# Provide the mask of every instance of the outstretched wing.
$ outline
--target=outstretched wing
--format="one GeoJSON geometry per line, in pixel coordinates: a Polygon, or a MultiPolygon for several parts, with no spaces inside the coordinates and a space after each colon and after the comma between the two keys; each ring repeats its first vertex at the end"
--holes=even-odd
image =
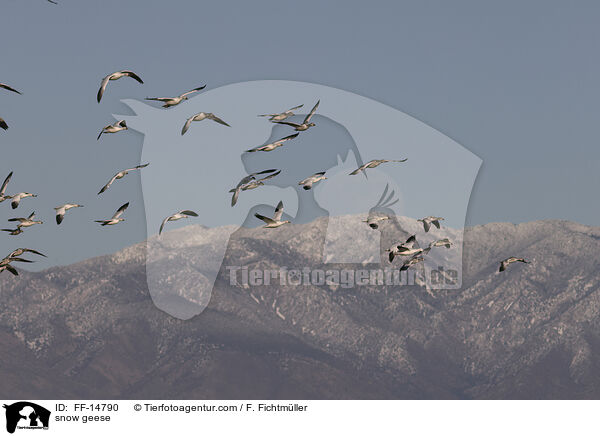
{"type": "Polygon", "coordinates": [[[140,165],[139,165],[135,167],[126,169],[125,171],[129,172],[130,171],[138,170],[146,167],[150,164],[148,163],[140,165]]]}
{"type": "Polygon", "coordinates": [[[320,99],[311,110],[309,114],[305,117],[304,122],[304,123],[308,123],[316,111],[320,103],[320,99]]]}
{"type": "Polygon", "coordinates": [[[36,250],[32,249],[22,249],[23,251],[28,252],[45,257],[47,257],[47,256],[36,250]]]}
{"type": "Polygon", "coordinates": [[[257,213],[255,213],[255,217],[263,221],[268,224],[274,224],[275,222],[274,220],[270,218],[257,213]]]}
{"type": "Polygon", "coordinates": [[[187,119],[182,129],[181,135],[184,135],[189,129],[195,115],[187,119]]]}
{"type": "Polygon", "coordinates": [[[101,100],[107,86],[112,75],[112,74],[105,77],[104,77],[101,83],[97,96],[97,101],[99,104],[101,100]]]}
{"type": "Polygon", "coordinates": [[[195,212],[190,210],[183,210],[178,213],[183,214],[189,216],[197,217],[199,215],[195,212]]]}
{"type": "Polygon", "coordinates": [[[280,201],[277,206],[275,210],[275,212],[273,218],[274,221],[280,221],[283,213],[283,203],[284,202],[280,201]]]}
{"type": "Polygon", "coordinates": [[[135,73],[132,71],[126,70],[122,70],[121,73],[136,80],[137,81],[141,84],[143,84],[144,83],[142,79],[135,73]]]}
{"type": "Polygon", "coordinates": [[[275,177],[281,173],[281,170],[277,170],[276,172],[268,175],[262,178],[258,179],[258,182],[263,182],[270,179],[275,177]]]}
{"type": "Polygon", "coordinates": [[[104,185],[98,193],[97,195],[99,195],[107,190],[116,179],[119,173],[117,173],[112,177],[106,185],[104,185]]]}
{"type": "Polygon", "coordinates": [[[368,164],[368,163],[361,166],[355,170],[350,173],[350,175],[355,175],[359,173],[360,172],[365,169],[368,164]]]}
{"type": "Polygon", "coordinates": [[[6,130],[8,129],[8,125],[3,118],[0,117],[0,128],[4,129],[2,130],[6,130]]]}
{"type": "Polygon", "coordinates": [[[277,121],[273,123],[282,124],[288,125],[295,128],[300,127],[301,125],[296,123],[285,121],[277,121]]]}
{"type": "Polygon", "coordinates": [[[19,91],[5,84],[1,83],[0,84],[0,88],[6,89],[6,90],[14,92],[18,94],[22,94],[19,91]]]}
{"type": "Polygon", "coordinates": [[[211,113],[207,113],[206,116],[206,118],[210,119],[218,123],[226,126],[231,127],[230,125],[218,117],[211,113]]]}
{"type": "Polygon", "coordinates": [[[205,88],[207,86],[205,85],[193,89],[182,94],[181,95],[180,97],[184,97],[195,92],[197,92],[205,88]]]}
{"type": "Polygon", "coordinates": [[[65,210],[63,209],[58,211],[57,210],[56,217],[56,221],[57,225],[60,225],[64,218],[65,210]]]}
{"type": "Polygon", "coordinates": [[[112,219],[116,219],[120,217],[127,208],[129,206],[129,202],[127,202],[119,208],[113,216],[112,219]]]}
{"type": "Polygon", "coordinates": [[[163,220],[159,229],[159,235],[161,234],[163,229],[165,225],[169,220],[172,216],[168,216],[163,220]]]}
{"type": "Polygon", "coordinates": [[[1,187],[0,188],[0,195],[4,195],[7,185],[9,182],[13,174],[12,170],[7,177],[5,179],[1,187]]]}

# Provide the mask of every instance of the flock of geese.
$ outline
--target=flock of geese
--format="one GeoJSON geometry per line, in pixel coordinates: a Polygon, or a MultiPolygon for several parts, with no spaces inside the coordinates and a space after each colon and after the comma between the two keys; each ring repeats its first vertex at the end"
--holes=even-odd
{"type": "MultiPolygon", "coordinates": [[[[302,103],[280,113],[262,114],[258,117],[267,117],[269,122],[289,126],[296,132],[270,143],[246,150],[247,153],[262,152],[270,152],[284,145],[315,125],[311,120],[319,107],[319,99],[300,124],[286,120],[295,115],[295,111],[303,107],[302,103]]],[[[433,247],[443,247],[450,248],[452,244],[448,238],[432,241],[427,248],[420,248],[414,234],[405,241],[396,244],[387,250],[390,263],[397,258],[402,259],[401,270],[405,270],[424,261],[424,257],[433,247]]],[[[235,206],[241,192],[257,188],[264,185],[266,181],[280,175],[281,169],[268,169],[250,174],[241,179],[236,186],[229,191],[232,195],[231,206],[235,206]]],[[[17,276],[19,272],[10,264],[13,262],[33,262],[19,256],[30,253],[46,257],[34,249],[19,248],[0,260],[0,273],[6,270],[17,276]]],[[[129,70],[120,70],[105,76],[102,80],[97,95],[97,102],[100,103],[110,83],[128,76],[140,84],[144,83],[139,75],[129,70]]],[[[5,194],[13,173],[9,173],[0,188],[0,203],[10,199],[12,209],[17,209],[23,199],[38,197],[30,192],[21,192],[11,195],[5,194]]],[[[206,85],[192,89],[174,97],[149,97],[145,100],[160,102],[162,107],[166,109],[176,106],[187,100],[189,96],[204,89],[206,85]]],[[[19,235],[27,228],[44,222],[35,218],[35,211],[28,216],[9,218],[9,222],[18,223],[15,228],[0,229],[11,235],[19,235]]],[[[282,220],[284,203],[280,200],[271,218],[255,212],[255,217],[265,223],[264,228],[277,228],[292,222],[288,220],[282,220]]],[[[183,136],[190,128],[192,123],[207,120],[229,127],[227,122],[210,112],[199,112],[186,119],[181,132],[183,136]]],[[[102,226],[115,226],[126,219],[122,217],[129,206],[129,201],[118,208],[110,218],[94,220],[102,226]]],[[[360,166],[348,175],[356,175],[386,163],[406,163],[405,159],[374,159],[360,166]]],[[[117,172],[100,190],[97,195],[104,193],[116,181],[123,178],[132,171],[141,170],[150,164],[146,163],[117,172]]],[[[164,218],[159,229],[159,236],[168,222],[199,216],[196,211],[185,209],[164,218]]],[[[310,190],[317,183],[328,179],[323,171],[309,176],[297,183],[305,190],[310,190]]],[[[125,120],[120,120],[103,128],[97,137],[98,141],[103,134],[114,134],[128,129],[125,120]]],[[[66,211],[84,206],[76,203],[66,203],[55,208],[56,224],[60,225],[64,220],[66,211]]],[[[425,232],[429,232],[432,225],[439,229],[443,217],[429,216],[416,221],[421,223],[425,232]]],[[[382,222],[390,218],[385,215],[374,215],[363,221],[373,229],[378,229],[382,222]]],[[[524,258],[510,257],[500,262],[499,272],[505,271],[510,264],[517,262],[528,263],[524,258]]],[[[1,82],[0,88],[17,94],[21,92],[1,82]]],[[[5,130],[9,127],[4,119],[0,117],[0,128],[5,130]]],[[[394,204],[397,200],[386,205],[394,204]]]]}

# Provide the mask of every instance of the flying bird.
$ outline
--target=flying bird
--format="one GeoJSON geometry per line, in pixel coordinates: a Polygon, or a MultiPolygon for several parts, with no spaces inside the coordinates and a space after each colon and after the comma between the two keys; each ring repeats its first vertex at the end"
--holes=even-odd
{"type": "Polygon", "coordinates": [[[181,135],[184,135],[188,131],[190,127],[192,122],[197,121],[201,121],[207,119],[209,119],[226,126],[231,127],[231,126],[221,119],[212,113],[200,112],[187,119],[182,129],[181,135]]]}
{"type": "Polygon", "coordinates": [[[3,118],[0,117],[0,128],[4,129],[2,130],[7,130],[9,126],[8,125],[3,118]]]}
{"type": "Polygon", "coordinates": [[[257,116],[262,117],[269,117],[269,121],[275,122],[280,121],[282,121],[290,117],[295,115],[293,111],[295,110],[303,107],[303,104],[296,106],[285,111],[280,113],[270,114],[262,114],[257,116]]]}
{"type": "Polygon", "coordinates": [[[396,256],[416,256],[420,254],[426,254],[429,252],[430,248],[423,249],[418,247],[417,242],[415,235],[411,235],[404,243],[392,245],[391,249],[385,251],[389,251],[389,260],[391,263],[396,256]]]}
{"type": "Polygon", "coordinates": [[[65,213],[69,210],[75,208],[83,207],[83,205],[67,203],[61,206],[57,207],[54,208],[56,212],[56,221],[57,225],[60,225],[64,218],[65,213]]]}
{"type": "Polygon", "coordinates": [[[248,152],[255,152],[262,151],[266,152],[274,150],[276,148],[283,146],[284,143],[292,139],[296,138],[299,134],[300,133],[296,133],[285,137],[278,140],[274,142],[260,146],[247,150],[245,151],[248,152]]]}
{"type": "Polygon", "coordinates": [[[142,84],[144,83],[142,79],[133,71],[124,70],[118,71],[108,75],[103,78],[101,84],[100,88],[97,95],[97,100],[99,104],[108,84],[110,80],[111,81],[117,80],[123,77],[130,77],[142,84]]]}
{"type": "Polygon", "coordinates": [[[429,246],[430,248],[437,247],[441,247],[443,246],[449,249],[450,248],[452,244],[450,240],[448,238],[444,238],[444,239],[437,240],[430,243],[429,246]]]}
{"type": "Polygon", "coordinates": [[[188,99],[188,95],[193,93],[198,92],[206,87],[206,85],[198,87],[184,93],[178,96],[174,97],[156,97],[146,98],[146,100],[154,101],[158,101],[163,103],[162,108],[167,108],[178,105],[183,101],[188,99]]]}
{"type": "Polygon", "coordinates": [[[12,170],[7,177],[5,179],[1,187],[0,188],[0,203],[8,199],[12,199],[12,196],[6,195],[5,194],[6,189],[9,182],[13,174],[12,170]]]}
{"type": "Polygon", "coordinates": [[[397,160],[393,160],[380,159],[376,160],[372,160],[361,166],[349,174],[351,175],[355,175],[362,171],[364,171],[367,169],[371,168],[375,168],[380,165],[384,163],[391,162],[403,162],[407,161],[407,159],[397,160]]]}
{"type": "Polygon", "coordinates": [[[120,207],[110,219],[100,220],[95,220],[95,222],[99,223],[103,226],[110,225],[115,225],[122,221],[124,221],[124,218],[120,218],[129,205],[129,201],[120,207]]]}
{"type": "Polygon", "coordinates": [[[26,218],[12,218],[7,220],[10,222],[19,222],[18,227],[19,228],[32,226],[36,224],[43,224],[43,221],[39,220],[34,220],[35,212],[33,212],[26,218]]]}
{"type": "Polygon", "coordinates": [[[368,224],[367,225],[373,229],[378,229],[380,222],[391,219],[389,215],[378,213],[383,209],[389,208],[398,202],[400,200],[398,198],[394,199],[395,192],[393,189],[388,195],[389,185],[387,184],[381,196],[376,204],[372,207],[366,220],[362,221],[368,224]]]}
{"type": "Polygon", "coordinates": [[[25,198],[30,197],[34,198],[38,196],[37,195],[26,192],[22,192],[22,193],[15,194],[15,195],[11,197],[12,199],[11,205],[12,209],[16,209],[19,205],[21,200],[25,198]]]}
{"type": "Polygon", "coordinates": [[[326,177],[325,176],[325,171],[321,172],[316,173],[309,177],[299,182],[298,185],[302,185],[304,190],[309,190],[314,186],[312,185],[322,180],[326,180],[328,178],[326,177]]]}
{"type": "Polygon", "coordinates": [[[22,93],[19,91],[3,83],[0,83],[0,88],[7,89],[5,90],[11,91],[13,92],[21,95],[22,93]]]}
{"type": "Polygon", "coordinates": [[[186,219],[190,217],[196,217],[199,215],[195,212],[190,210],[183,210],[181,211],[176,213],[165,218],[162,222],[159,231],[159,235],[161,234],[164,227],[166,223],[170,221],[174,221],[182,219],[186,219]]]}
{"type": "Polygon", "coordinates": [[[262,228],[276,228],[291,222],[288,220],[281,221],[281,219],[283,212],[283,203],[284,202],[280,201],[277,206],[274,213],[273,218],[270,218],[257,213],[255,213],[255,217],[265,222],[267,224],[262,228]]]}
{"type": "Polygon", "coordinates": [[[424,261],[423,257],[419,255],[418,255],[414,257],[405,262],[404,263],[400,268],[400,271],[404,271],[409,269],[412,266],[424,261]]]}
{"type": "Polygon", "coordinates": [[[273,169],[269,169],[260,172],[252,173],[245,177],[241,179],[237,186],[228,192],[233,193],[232,197],[231,206],[235,206],[239,197],[240,192],[245,190],[254,189],[262,185],[264,185],[264,181],[268,180],[276,176],[281,173],[281,170],[273,169]],[[269,175],[259,179],[256,178],[256,176],[264,174],[269,174],[269,175]]]}
{"type": "Polygon", "coordinates": [[[275,121],[275,123],[288,125],[292,127],[297,131],[303,131],[307,130],[311,127],[315,126],[315,123],[310,122],[310,121],[317,109],[320,103],[320,99],[315,105],[307,116],[306,116],[301,124],[291,122],[283,121],[275,121]]]}
{"type": "Polygon", "coordinates": [[[110,179],[108,183],[101,188],[97,195],[99,195],[107,190],[115,180],[121,179],[127,175],[130,171],[138,170],[146,167],[150,164],[148,162],[147,164],[139,165],[135,167],[126,169],[121,171],[117,173],[110,179]]]}
{"type": "Polygon", "coordinates": [[[390,220],[388,219],[390,218],[386,215],[373,215],[366,218],[368,219],[361,221],[367,223],[367,225],[373,229],[378,229],[380,221],[390,220]]]}
{"type": "Polygon", "coordinates": [[[523,258],[511,257],[508,258],[500,262],[499,272],[501,272],[505,271],[507,267],[511,264],[516,262],[529,263],[528,261],[523,258]]]}
{"type": "Polygon", "coordinates": [[[417,222],[421,222],[423,225],[425,233],[426,231],[427,233],[430,229],[431,225],[432,224],[439,229],[440,229],[440,222],[438,222],[445,219],[441,217],[430,216],[420,219],[418,219],[417,222]]]}
{"type": "Polygon", "coordinates": [[[120,131],[127,130],[128,128],[125,120],[120,120],[112,124],[106,126],[102,129],[97,138],[97,140],[99,140],[102,134],[109,133],[116,133],[120,131]]]}

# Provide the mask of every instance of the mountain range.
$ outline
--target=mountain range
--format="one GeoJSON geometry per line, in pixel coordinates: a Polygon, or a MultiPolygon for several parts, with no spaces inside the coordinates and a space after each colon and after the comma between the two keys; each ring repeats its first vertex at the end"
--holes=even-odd
{"type": "MultiPolygon", "coordinates": [[[[278,229],[241,228],[231,236],[225,259],[206,308],[200,312],[193,295],[151,295],[147,285],[147,245],[145,241],[112,254],[38,272],[20,271],[19,277],[0,273],[0,391],[5,398],[60,399],[554,399],[600,398],[600,276],[599,272],[600,228],[564,221],[539,221],[520,224],[493,223],[466,229],[460,245],[434,249],[463,263],[462,285],[457,289],[428,290],[418,285],[396,286],[358,285],[347,288],[307,284],[295,286],[231,284],[227,264],[260,269],[294,265],[322,268],[326,218],[308,224],[284,226],[278,229]],[[177,319],[157,308],[160,298],[190,314],[190,319],[177,319]],[[527,258],[531,264],[516,264],[499,274],[498,261],[513,255],[527,258]]],[[[208,245],[231,230],[191,225],[166,233],[177,249],[168,264],[185,264],[185,259],[209,257],[208,245]]],[[[356,239],[333,238],[335,252],[365,243],[358,234],[356,239]]],[[[460,239],[461,232],[441,227],[425,236],[460,239]]],[[[338,217],[330,231],[345,234],[354,217],[338,217]]],[[[420,231],[417,222],[404,218],[400,223],[407,234],[420,231]]],[[[166,279],[198,278],[183,267],[166,279]]]]}

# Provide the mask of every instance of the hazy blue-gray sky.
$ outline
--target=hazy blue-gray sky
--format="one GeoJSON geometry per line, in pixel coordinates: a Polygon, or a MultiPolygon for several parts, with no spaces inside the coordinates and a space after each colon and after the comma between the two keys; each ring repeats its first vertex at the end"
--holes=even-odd
{"type": "Polygon", "coordinates": [[[6,0],[0,16],[2,43],[1,80],[23,91],[23,96],[0,92],[0,114],[10,125],[8,132],[0,132],[0,177],[15,171],[9,190],[38,192],[39,199],[25,199],[15,214],[5,202],[0,208],[0,220],[29,213],[33,209],[50,225],[30,229],[18,239],[0,234],[2,247],[32,246],[49,252],[59,243],[62,249],[48,264],[76,261],[80,244],[93,245],[97,254],[108,253],[144,239],[146,227],[141,203],[139,174],[129,175],[101,197],[88,200],[116,171],[138,163],[143,137],[132,131],[95,140],[100,128],[113,121],[111,113],[128,113],[120,99],[170,95],[205,83],[211,88],[246,80],[285,79],[319,83],[365,95],[414,116],[462,144],[484,160],[469,205],[467,224],[559,218],[600,225],[600,203],[596,201],[600,156],[597,138],[600,62],[598,58],[600,5],[595,2],[519,1],[490,2],[470,1],[358,2],[292,2],[102,1],[61,0],[58,6],[42,0],[6,0]],[[142,86],[129,79],[113,82],[100,105],[94,100],[100,80],[107,73],[127,67],[139,73],[146,83],[142,86]],[[109,217],[120,204],[132,200],[124,225],[102,230],[89,219],[109,217]],[[87,208],[71,212],[59,228],[54,223],[52,207],[68,201],[83,202],[87,208]]]}

